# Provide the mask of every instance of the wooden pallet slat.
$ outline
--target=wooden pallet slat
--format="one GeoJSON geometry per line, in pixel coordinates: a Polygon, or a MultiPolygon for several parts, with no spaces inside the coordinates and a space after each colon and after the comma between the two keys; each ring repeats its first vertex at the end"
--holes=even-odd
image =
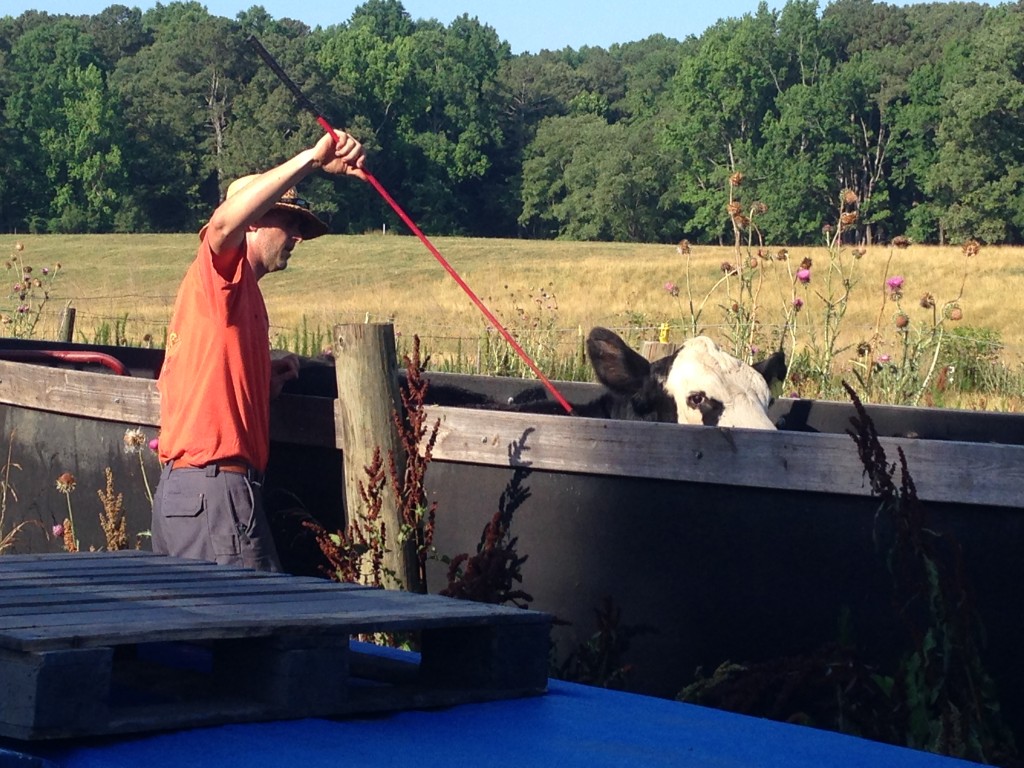
{"type": "Polygon", "coordinates": [[[104,553],[0,558],[0,736],[27,740],[133,732],[256,720],[349,714],[538,694],[546,690],[550,616],[536,612],[278,574],[269,574],[147,554],[104,553]],[[406,632],[419,636],[423,652],[382,663],[363,648],[352,651],[352,636],[406,632]]]}

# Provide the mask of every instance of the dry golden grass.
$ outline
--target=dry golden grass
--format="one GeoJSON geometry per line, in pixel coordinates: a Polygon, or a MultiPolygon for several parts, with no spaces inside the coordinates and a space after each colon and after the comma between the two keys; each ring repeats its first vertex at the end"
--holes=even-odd
{"type": "MultiPolygon", "coordinates": [[[[737,279],[719,284],[722,262],[741,263],[757,253],[725,247],[694,246],[688,258],[669,245],[435,238],[435,245],[475,292],[517,337],[539,333],[564,336],[572,346],[593,325],[629,330],[630,341],[656,337],[659,324],[671,323],[671,340],[680,341],[689,323],[687,279],[696,304],[707,298],[700,328],[722,343],[728,343],[727,307],[736,299],[737,279]],[[675,299],[663,287],[670,281],[680,288],[675,299]]],[[[300,245],[287,271],[262,280],[275,336],[294,338],[301,326],[326,333],[335,322],[392,321],[401,336],[420,335],[426,349],[444,350],[446,339],[462,339],[464,349],[477,345],[489,323],[418,239],[410,236],[328,236],[300,245]]],[[[77,308],[77,339],[94,340],[98,327],[121,325],[123,338],[138,345],[147,333],[160,345],[178,282],[195,253],[195,234],[121,236],[6,236],[0,240],[0,252],[13,255],[15,242],[23,243],[22,260],[38,268],[60,262],[62,266],[37,336],[47,337],[56,332],[58,314],[68,300],[77,308]]],[[[1024,330],[1018,320],[1019,297],[1024,296],[1024,250],[1010,247],[982,247],[980,254],[967,259],[958,245],[946,247],[914,246],[904,249],[875,246],[856,262],[844,248],[843,261],[855,265],[853,293],[841,329],[841,343],[852,345],[879,332],[878,353],[895,344],[894,304],[886,299],[885,277],[899,274],[905,279],[903,308],[911,318],[911,330],[929,326],[932,312],[919,307],[919,298],[928,291],[940,306],[959,295],[964,317],[958,325],[996,330],[1004,341],[1003,362],[1019,368],[1024,350],[1024,330]]],[[[790,248],[788,262],[762,260],[758,312],[764,326],[780,324],[793,295],[792,274],[804,257],[813,259],[812,282],[797,291],[806,303],[798,317],[797,348],[806,343],[825,310],[816,292],[824,292],[829,252],[823,247],[790,248]]]]}

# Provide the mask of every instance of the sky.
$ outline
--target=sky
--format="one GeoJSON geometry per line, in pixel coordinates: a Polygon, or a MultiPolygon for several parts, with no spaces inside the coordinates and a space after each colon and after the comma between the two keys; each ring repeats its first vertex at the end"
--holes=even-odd
{"type": "MultiPolygon", "coordinates": [[[[461,14],[467,14],[494,28],[501,39],[509,43],[513,53],[536,53],[543,49],[557,50],[567,47],[578,49],[584,46],[609,47],[614,44],[638,41],[657,33],[680,40],[690,35],[699,35],[722,18],[739,17],[757,10],[758,0],[720,0],[708,3],[697,0],[521,0],[403,0],[402,4],[413,19],[436,19],[446,25],[461,14]]],[[[200,0],[211,14],[230,18],[254,5],[261,5],[275,19],[296,18],[312,27],[325,26],[347,22],[362,0],[315,0],[305,3],[285,0],[200,0]]],[[[156,0],[0,0],[0,15],[17,16],[27,10],[58,13],[94,15],[115,3],[145,10],[154,6],[156,0]]],[[[782,9],[786,0],[768,0],[769,9],[782,9]]],[[[906,0],[892,4],[906,5],[925,0],[906,0]]],[[[819,7],[827,6],[827,0],[820,0],[819,7]]]]}

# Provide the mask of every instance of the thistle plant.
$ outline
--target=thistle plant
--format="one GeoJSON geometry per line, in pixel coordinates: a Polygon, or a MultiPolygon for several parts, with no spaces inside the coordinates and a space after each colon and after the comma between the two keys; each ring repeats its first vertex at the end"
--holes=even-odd
{"type": "Polygon", "coordinates": [[[814,294],[822,308],[821,316],[813,322],[805,322],[807,372],[816,389],[816,394],[829,392],[836,358],[848,348],[839,344],[840,329],[846,314],[853,291],[858,282],[857,265],[866,252],[863,248],[856,247],[847,252],[843,244],[843,234],[854,227],[859,219],[857,194],[847,189],[840,196],[835,224],[827,223],[821,228],[827,255],[826,263],[815,270],[812,258],[805,258],[795,272],[791,271],[793,291],[788,302],[791,312],[787,317],[787,331],[790,337],[792,353],[796,346],[796,313],[802,309],[806,302],[799,294],[801,289],[814,294]]]}
{"type": "MultiPolygon", "coordinates": [[[[958,293],[948,300],[940,301],[930,292],[923,293],[917,303],[919,309],[924,310],[924,316],[905,304],[906,294],[909,287],[903,275],[889,275],[893,255],[891,250],[886,267],[879,310],[873,336],[858,346],[858,359],[854,361],[855,374],[864,390],[885,401],[917,405],[934,380],[947,334],[946,322],[958,322],[963,318],[962,301],[971,259],[980,253],[981,246],[975,239],[962,245],[963,272],[958,293]],[[896,356],[879,351],[884,343],[886,328],[896,333],[896,356]]],[[[894,238],[893,249],[907,248],[909,241],[905,238],[894,238]]]]}
{"type": "Polygon", "coordinates": [[[931,293],[922,294],[918,304],[930,314],[920,318],[906,300],[905,277],[892,273],[894,253],[911,245],[904,235],[893,238],[881,288],[881,304],[874,332],[859,342],[842,332],[852,299],[863,281],[863,261],[868,249],[847,243],[861,216],[859,195],[848,189],[839,194],[833,218],[821,227],[825,257],[793,259],[786,248],[766,249],[756,220],[768,210],[758,201],[746,205],[740,201],[744,178],[739,172],[729,177],[726,211],[735,236],[736,258],[722,263],[708,290],[701,292],[694,270],[690,242],[681,241],[676,250],[685,258],[685,283],[665,282],[662,288],[676,304],[684,337],[707,333],[706,313],[710,304],[721,310],[723,334],[735,356],[753,363],[762,349],[785,348],[790,366],[782,389],[793,396],[830,397],[841,394],[836,376],[840,363],[850,366],[869,398],[904,404],[918,404],[930,387],[948,385],[949,366],[940,365],[949,325],[963,318],[962,302],[970,259],[978,254],[981,246],[974,239],[964,244],[964,275],[956,295],[942,302],[931,293]],[[764,323],[772,300],[782,309],[771,312],[773,322],[781,313],[781,324],[764,323]],[[850,349],[857,350],[848,362],[843,358],[850,349]]]}
{"type": "Polygon", "coordinates": [[[71,472],[63,472],[56,480],[56,489],[65,496],[67,504],[67,516],[61,524],[55,525],[53,531],[54,535],[62,538],[66,552],[77,552],[81,550],[74,521],[71,499],[71,493],[76,489],[76,478],[71,472]]]}
{"type": "Polygon", "coordinates": [[[7,302],[0,310],[0,322],[3,326],[3,335],[18,338],[32,338],[44,309],[50,299],[53,282],[61,268],[59,261],[52,267],[47,266],[37,269],[24,260],[25,245],[18,240],[14,245],[5,263],[9,278],[13,277],[8,291],[7,302]]]}
{"type": "Polygon", "coordinates": [[[148,445],[152,453],[156,453],[156,440],[147,440],[145,433],[141,428],[128,428],[124,435],[125,452],[130,455],[137,455],[139,460],[141,474],[144,484],[146,495],[151,505],[153,504],[153,494],[149,483],[145,465],[145,450],[148,445]]]}
{"type": "Polygon", "coordinates": [[[722,293],[717,305],[725,317],[725,334],[731,352],[736,356],[752,363],[761,349],[774,346],[778,340],[765,332],[761,317],[763,309],[762,292],[772,271],[773,258],[765,247],[762,234],[757,224],[758,218],[768,211],[767,206],[758,199],[746,206],[738,197],[745,178],[741,172],[733,172],[727,182],[728,196],[726,212],[734,234],[736,256],[733,260],[722,262],[719,268],[721,274],[702,296],[695,288],[690,242],[683,240],[677,246],[677,252],[685,257],[685,305],[680,287],[671,281],[664,283],[664,290],[676,301],[680,319],[680,327],[686,339],[706,333],[703,316],[713,296],[722,293]]]}

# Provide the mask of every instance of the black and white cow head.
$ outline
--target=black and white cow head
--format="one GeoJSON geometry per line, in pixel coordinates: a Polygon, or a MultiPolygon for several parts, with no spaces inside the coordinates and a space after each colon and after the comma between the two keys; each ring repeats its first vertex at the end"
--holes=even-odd
{"type": "Polygon", "coordinates": [[[616,334],[608,329],[597,327],[590,332],[587,341],[587,351],[598,379],[610,390],[613,401],[603,404],[610,417],[727,427],[774,429],[774,425],[766,414],[771,398],[769,382],[784,378],[786,370],[784,353],[780,351],[752,367],[723,351],[709,338],[701,336],[690,339],[675,353],[651,363],[631,348],[616,334]]]}

